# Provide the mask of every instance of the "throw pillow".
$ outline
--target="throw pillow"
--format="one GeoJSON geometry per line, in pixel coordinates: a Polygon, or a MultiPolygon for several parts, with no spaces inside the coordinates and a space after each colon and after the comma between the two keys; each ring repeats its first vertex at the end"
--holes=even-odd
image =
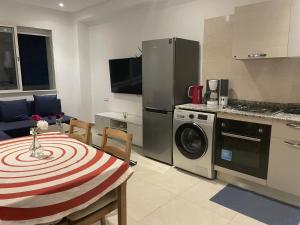
{"type": "Polygon", "coordinates": [[[17,121],[26,120],[30,117],[29,116],[27,101],[24,99],[20,99],[22,100],[5,101],[1,101],[0,104],[0,109],[2,121],[7,122],[17,121]]]}
{"type": "Polygon", "coordinates": [[[41,116],[49,116],[56,115],[61,113],[61,107],[60,102],[57,98],[57,95],[46,95],[42,96],[34,95],[34,100],[35,114],[37,114],[41,116]]]}

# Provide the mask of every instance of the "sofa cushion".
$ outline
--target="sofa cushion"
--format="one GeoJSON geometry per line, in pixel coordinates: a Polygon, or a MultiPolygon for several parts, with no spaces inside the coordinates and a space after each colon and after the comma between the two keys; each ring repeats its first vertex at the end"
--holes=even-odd
{"type": "Polygon", "coordinates": [[[34,101],[27,101],[27,105],[29,114],[30,116],[35,114],[35,112],[34,101]]]}
{"type": "Polygon", "coordinates": [[[0,141],[7,140],[11,138],[12,137],[10,137],[5,133],[2,131],[0,131],[0,141]]]}
{"type": "Polygon", "coordinates": [[[34,95],[34,100],[35,114],[37,114],[41,116],[46,116],[60,114],[61,112],[61,106],[60,102],[57,98],[57,95],[46,95],[42,96],[34,95]]]}
{"type": "Polygon", "coordinates": [[[26,120],[29,118],[29,114],[27,102],[25,99],[20,99],[22,100],[6,101],[1,101],[0,104],[1,120],[5,122],[18,121],[26,120]]]}
{"type": "Polygon", "coordinates": [[[25,129],[29,128],[28,129],[34,126],[34,122],[31,120],[25,120],[23,121],[7,122],[0,122],[0,130],[5,132],[12,131],[20,129],[25,129]]]}

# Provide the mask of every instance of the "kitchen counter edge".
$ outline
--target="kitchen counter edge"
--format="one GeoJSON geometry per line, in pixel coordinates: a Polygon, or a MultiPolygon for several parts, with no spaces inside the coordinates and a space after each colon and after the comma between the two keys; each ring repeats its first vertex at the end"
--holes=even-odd
{"type": "Polygon", "coordinates": [[[178,105],[174,108],[178,109],[207,112],[222,113],[228,113],[228,114],[244,116],[253,117],[264,119],[271,119],[291,122],[295,122],[300,123],[300,115],[296,115],[283,113],[279,113],[268,115],[260,113],[247,112],[243,111],[236,110],[228,108],[224,108],[221,106],[209,106],[201,104],[202,105],[192,104],[184,104],[182,105],[178,105]]]}

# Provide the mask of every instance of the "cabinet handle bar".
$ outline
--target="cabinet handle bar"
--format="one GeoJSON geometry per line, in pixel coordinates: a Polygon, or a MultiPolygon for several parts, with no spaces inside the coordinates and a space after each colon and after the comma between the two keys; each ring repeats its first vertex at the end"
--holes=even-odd
{"type": "Polygon", "coordinates": [[[248,58],[256,58],[265,57],[268,55],[265,53],[256,53],[252,54],[250,54],[249,53],[248,58]]]}
{"type": "Polygon", "coordinates": [[[300,124],[291,123],[287,123],[289,124],[285,124],[288,126],[296,129],[300,129],[300,124]]]}
{"type": "Polygon", "coordinates": [[[289,141],[284,141],[284,143],[288,145],[296,148],[300,148],[300,143],[296,143],[289,141]]]}

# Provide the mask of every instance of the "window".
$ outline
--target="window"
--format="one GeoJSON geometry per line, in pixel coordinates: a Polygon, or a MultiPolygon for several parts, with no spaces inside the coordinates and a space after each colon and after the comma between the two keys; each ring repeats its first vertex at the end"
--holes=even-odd
{"type": "Polygon", "coordinates": [[[14,33],[13,28],[5,27],[0,26],[0,90],[11,90],[18,89],[18,83],[16,65],[15,61],[16,57],[15,52],[14,33]]]}
{"type": "Polygon", "coordinates": [[[0,26],[0,91],[24,91],[47,90],[51,90],[55,89],[53,59],[52,48],[51,31],[31,28],[23,27],[8,27],[0,26]]]}

